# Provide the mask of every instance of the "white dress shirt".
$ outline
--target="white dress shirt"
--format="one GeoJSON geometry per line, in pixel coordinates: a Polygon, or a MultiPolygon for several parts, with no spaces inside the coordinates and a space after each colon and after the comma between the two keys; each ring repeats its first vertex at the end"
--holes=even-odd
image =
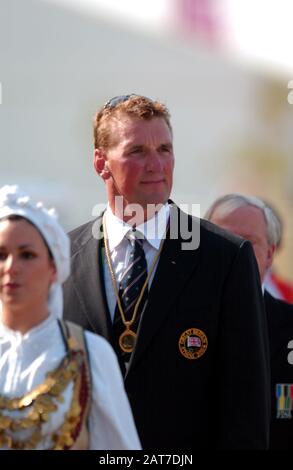
{"type": "MultiPolygon", "coordinates": [[[[115,354],[106,340],[99,336],[89,332],[85,332],[92,378],[92,398],[89,419],[89,449],[102,450],[140,449],[140,445],[129,404],[124,388],[123,381],[115,354]]],[[[23,335],[19,332],[9,329],[0,322],[0,395],[10,398],[20,397],[30,391],[45,380],[47,373],[57,368],[66,353],[63,339],[57,319],[51,315],[46,320],[23,335]]],[[[39,442],[37,449],[49,449],[52,445],[51,435],[58,430],[63,423],[65,414],[70,407],[73,389],[73,385],[71,381],[63,392],[64,402],[58,404],[58,410],[49,414],[49,421],[42,424],[43,439],[39,442]]],[[[26,429],[12,433],[15,439],[23,439],[31,435],[32,430],[26,429]]],[[[21,411],[2,410],[3,414],[15,417],[18,415],[23,416],[21,411]]]]}
{"type": "MultiPolygon", "coordinates": [[[[119,281],[124,271],[128,265],[131,248],[129,240],[125,237],[130,230],[132,230],[132,226],[126,223],[114,215],[108,204],[104,217],[107,231],[109,249],[112,266],[118,290],[119,290],[119,281]]],[[[153,217],[142,224],[136,227],[136,230],[142,233],[144,237],[143,245],[149,274],[156,256],[159,252],[160,246],[162,239],[165,235],[170,213],[170,209],[167,202],[153,217]]],[[[103,256],[104,262],[104,275],[106,295],[110,314],[113,322],[115,309],[117,303],[114,290],[109,267],[105,256],[103,256]]],[[[158,260],[157,260],[148,282],[148,287],[150,287],[152,281],[156,270],[158,260]]]]}

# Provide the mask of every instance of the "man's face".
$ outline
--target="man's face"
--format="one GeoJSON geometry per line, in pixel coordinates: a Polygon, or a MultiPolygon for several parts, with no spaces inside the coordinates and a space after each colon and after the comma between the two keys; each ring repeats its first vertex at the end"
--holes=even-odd
{"type": "Polygon", "coordinates": [[[261,210],[252,206],[243,206],[224,216],[220,216],[216,209],[210,220],[217,225],[225,229],[250,241],[252,244],[257,261],[261,279],[263,281],[266,272],[273,262],[274,246],[269,245],[267,238],[267,225],[263,214],[261,210]]]}
{"type": "Polygon", "coordinates": [[[116,143],[105,152],[95,150],[95,167],[98,173],[102,176],[106,183],[109,202],[112,210],[115,196],[123,196],[125,204],[140,204],[145,210],[148,204],[154,204],[165,203],[168,199],[172,188],[174,160],[171,131],[163,118],[153,118],[149,120],[141,120],[124,115],[109,124],[116,143]],[[107,171],[101,171],[101,166],[107,171]]]}

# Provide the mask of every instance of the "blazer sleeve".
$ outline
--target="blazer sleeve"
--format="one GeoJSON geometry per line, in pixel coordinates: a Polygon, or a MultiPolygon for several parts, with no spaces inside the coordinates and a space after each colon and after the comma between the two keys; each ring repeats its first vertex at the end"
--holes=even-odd
{"type": "Polygon", "coordinates": [[[247,449],[267,449],[269,440],[270,402],[270,373],[269,360],[268,329],[258,270],[252,247],[249,242],[245,241],[241,244],[225,282],[223,296],[222,315],[219,338],[218,376],[219,386],[219,435],[218,447],[224,449],[242,448],[247,449]]]}

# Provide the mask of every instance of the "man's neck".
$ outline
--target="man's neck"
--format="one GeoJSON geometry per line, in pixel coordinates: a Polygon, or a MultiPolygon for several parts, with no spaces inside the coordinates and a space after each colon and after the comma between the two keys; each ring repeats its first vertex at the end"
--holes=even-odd
{"type": "Polygon", "coordinates": [[[128,203],[120,196],[115,197],[114,201],[109,201],[109,205],[113,214],[124,222],[132,226],[138,226],[151,219],[156,215],[164,205],[164,203],[142,205],[137,203],[128,203]]]}

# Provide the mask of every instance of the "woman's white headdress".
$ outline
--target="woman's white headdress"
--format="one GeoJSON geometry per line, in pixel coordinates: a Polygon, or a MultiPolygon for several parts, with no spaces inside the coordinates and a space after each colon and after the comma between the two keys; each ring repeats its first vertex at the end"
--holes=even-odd
{"type": "Polygon", "coordinates": [[[36,203],[32,202],[30,198],[15,185],[5,185],[0,190],[0,220],[10,215],[18,215],[23,217],[35,225],[42,235],[51,251],[53,256],[57,271],[57,280],[50,287],[48,304],[50,312],[61,319],[63,312],[63,300],[62,285],[70,273],[70,242],[69,238],[61,226],[58,221],[58,216],[55,209],[46,209],[41,202],[36,203]]]}

